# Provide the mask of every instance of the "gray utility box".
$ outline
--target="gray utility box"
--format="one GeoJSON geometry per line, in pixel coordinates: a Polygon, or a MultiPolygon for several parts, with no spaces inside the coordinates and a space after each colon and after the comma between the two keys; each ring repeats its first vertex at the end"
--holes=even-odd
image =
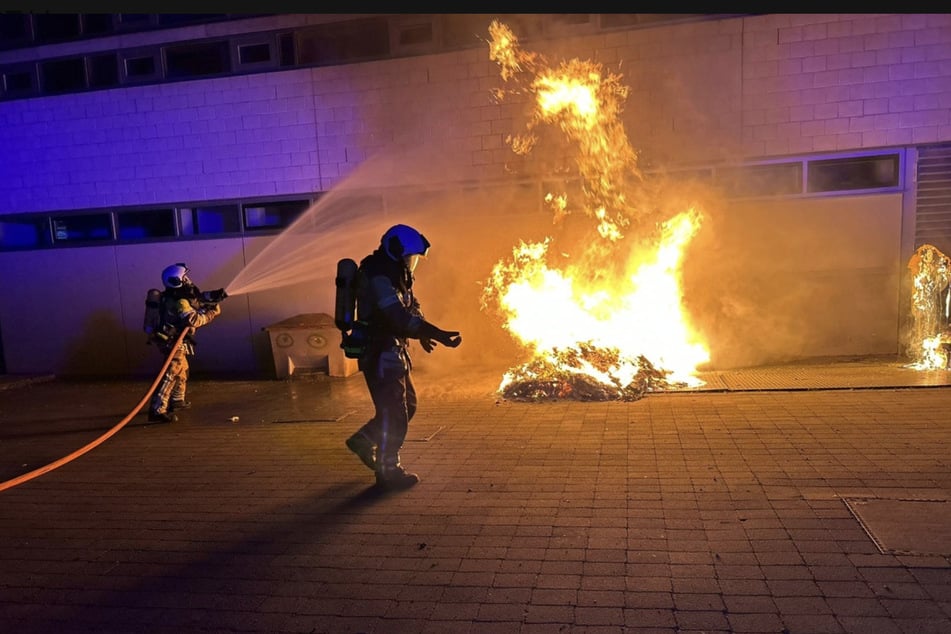
{"type": "Polygon", "coordinates": [[[276,377],[280,379],[293,375],[296,370],[324,370],[331,376],[347,377],[358,372],[356,360],[345,357],[344,352],[340,346],[341,334],[330,315],[323,313],[308,313],[297,315],[263,328],[268,333],[273,357],[276,377]]]}

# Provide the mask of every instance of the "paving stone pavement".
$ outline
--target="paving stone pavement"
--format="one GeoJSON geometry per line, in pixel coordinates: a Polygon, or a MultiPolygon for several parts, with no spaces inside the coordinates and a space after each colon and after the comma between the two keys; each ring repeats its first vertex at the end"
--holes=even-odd
{"type": "MultiPolygon", "coordinates": [[[[189,398],[195,405],[172,424],[148,424],[141,413],[103,443],[66,464],[0,492],[0,632],[238,632],[401,633],[710,632],[908,634],[951,632],[951,548],[929,542],[930,552],[883,552],[846,500],[949,500],[951,486],[951,381],[947,372],[910,373],[888,363],[717,373],[707,389],[653,393],[633,402],[509,402],[495,396],[498,375],[444,376],[430,370],[416,372],[421,403],[402,457],[422,481],[407,492],[384,494],[373,488],[373,477],[343,442],[373,411],[361,377],[302,376],[280,381],[192,379],[189,398]]],[[[150,381],[51,381],[29,381],[0,390],[0,483],[14,480],[100,438],[135,409],[150,381]]]]}

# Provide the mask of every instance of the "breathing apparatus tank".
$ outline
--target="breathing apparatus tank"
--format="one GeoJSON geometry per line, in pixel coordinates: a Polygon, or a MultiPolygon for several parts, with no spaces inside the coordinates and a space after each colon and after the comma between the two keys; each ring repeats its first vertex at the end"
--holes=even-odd
{"type": "Polygon", "coordinates": [[[338,261],[335,281],[336,287],[335,320],[336,327],[343,332],[351,330],[355,320],[356,292],[356,279],[358,267],[355,261],[349,258],[345,258],[338,261]]]}
{"type": "Polygon", "coordinates": [[[357,264],[353,259],[345,258],[338,261],[336,279],[335,325],[341,332],[341,346],[347,358],[358,359],[362,357],[366,350],[368,338],[367,323],[356,319],[356,303],[358,268],[357,264]]]}
{"type": "Polygon", "coordinates": [[[161,306],[162,292],[158,289],[153,288],[148,290],[145,302],[145,308],[143,328],[144,332],[151,336],[156,335],[161,325],[161,306]]]}

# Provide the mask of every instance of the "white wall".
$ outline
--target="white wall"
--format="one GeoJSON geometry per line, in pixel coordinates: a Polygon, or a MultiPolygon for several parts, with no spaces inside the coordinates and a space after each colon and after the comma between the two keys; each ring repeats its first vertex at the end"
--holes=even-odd
{"type": "MultiPolygon", "coordinates": [[[[244,265],[243,239],[225,239],[169,244],[130,245],[30,251],[19,253],[0,253],[0,270],[6,271],[6,282],[0,289],[0,321],[3,325],[3,342],[8,374],[54,373],[64,375],[149,375],[159,368],[163,357],[149,344],[142,330],[145,295],[149,288],[161,287],[160,273],[166,265],[186,261],[199,288],[211,289],[225,286],[244,265]]],[[[199,351],[193,363],[194,370],[228,373],[270,372],[270,352],[259,331],[270,323],[261,323],[259,319],[282,318],[263,310],[252,320],[246,295],[227,299],[220,317],[198,333],[199,351]]]]}

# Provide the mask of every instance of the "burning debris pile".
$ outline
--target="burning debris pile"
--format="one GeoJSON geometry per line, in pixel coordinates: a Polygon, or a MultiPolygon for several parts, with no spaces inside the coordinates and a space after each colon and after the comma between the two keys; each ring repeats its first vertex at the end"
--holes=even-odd
{"type": "Polygon", "coordinates": [[[537,401],[563,399],[587,401],[604,401],[609,400],[632,401],[640,399],[648,392],[671,387],[664,372],[654,367],[649,360],[642,356],[636,359],[637,371],[632,379],[622,384],[611,371],[621,365],[618,352],[581,343],[577,348],[553,352],[554,363],[544,358],[536,358],[524,365],[506,374],[499,391],[505,399],[520,401],[537,401]],[[592,367],[596,372],[588,372],[592,367]]]}
{"type": "Polygon", "coordinates": [[[919,247],[908,263],[908,267],[912,276],[912,310],[913,326],[908,348],[912,363],[908,366],[915,369],[951,369],[951,294],[951,259],[929,243],[919,247]]]}
{"type": "Polygon", "coordinates": [[[494,21],[490,27],[489,57],[499,65],[507,89],[494,91],[495,97],[501,103],[508,95],[532,96],[526,133],[512,135],[505,140],[515,154],[527,155],[539,144],[536,132],[543,124],[562,133],[560,145],[544,155],[573,160],[573,167],[558,166],[556,172],[570,175],[565,186],[574,192],[547,192],[544,199],[554,211],[554,223],[563,225],[561,235],[523,243],[513,249],[512,260],[497,262],[483,290],[482,308],[493,307],[503,319],[503,326],[533,357],[521,366],[506,373],[498,390],[507,399],[635,400],[650,391],[672,386],[695,386],[703,383],[695,375],[697,365],[709,360],[709,351],[691,327],[682,305],[681,266],[686,247],[700,228],[703,214],[693,205],[661,201],[637,167],[637,154],[628,141],[620,116],[628,91],[620,76],[606,71],[598,63],[570,60],[553,66],[541,55],[520,49],[515,35],[504,25],[494,21]],[[594,222],[583,230],[565,218],[575,208],[594,222]],[[568,187],[567,182],[580,182],[580,187],[568,187]]]}

